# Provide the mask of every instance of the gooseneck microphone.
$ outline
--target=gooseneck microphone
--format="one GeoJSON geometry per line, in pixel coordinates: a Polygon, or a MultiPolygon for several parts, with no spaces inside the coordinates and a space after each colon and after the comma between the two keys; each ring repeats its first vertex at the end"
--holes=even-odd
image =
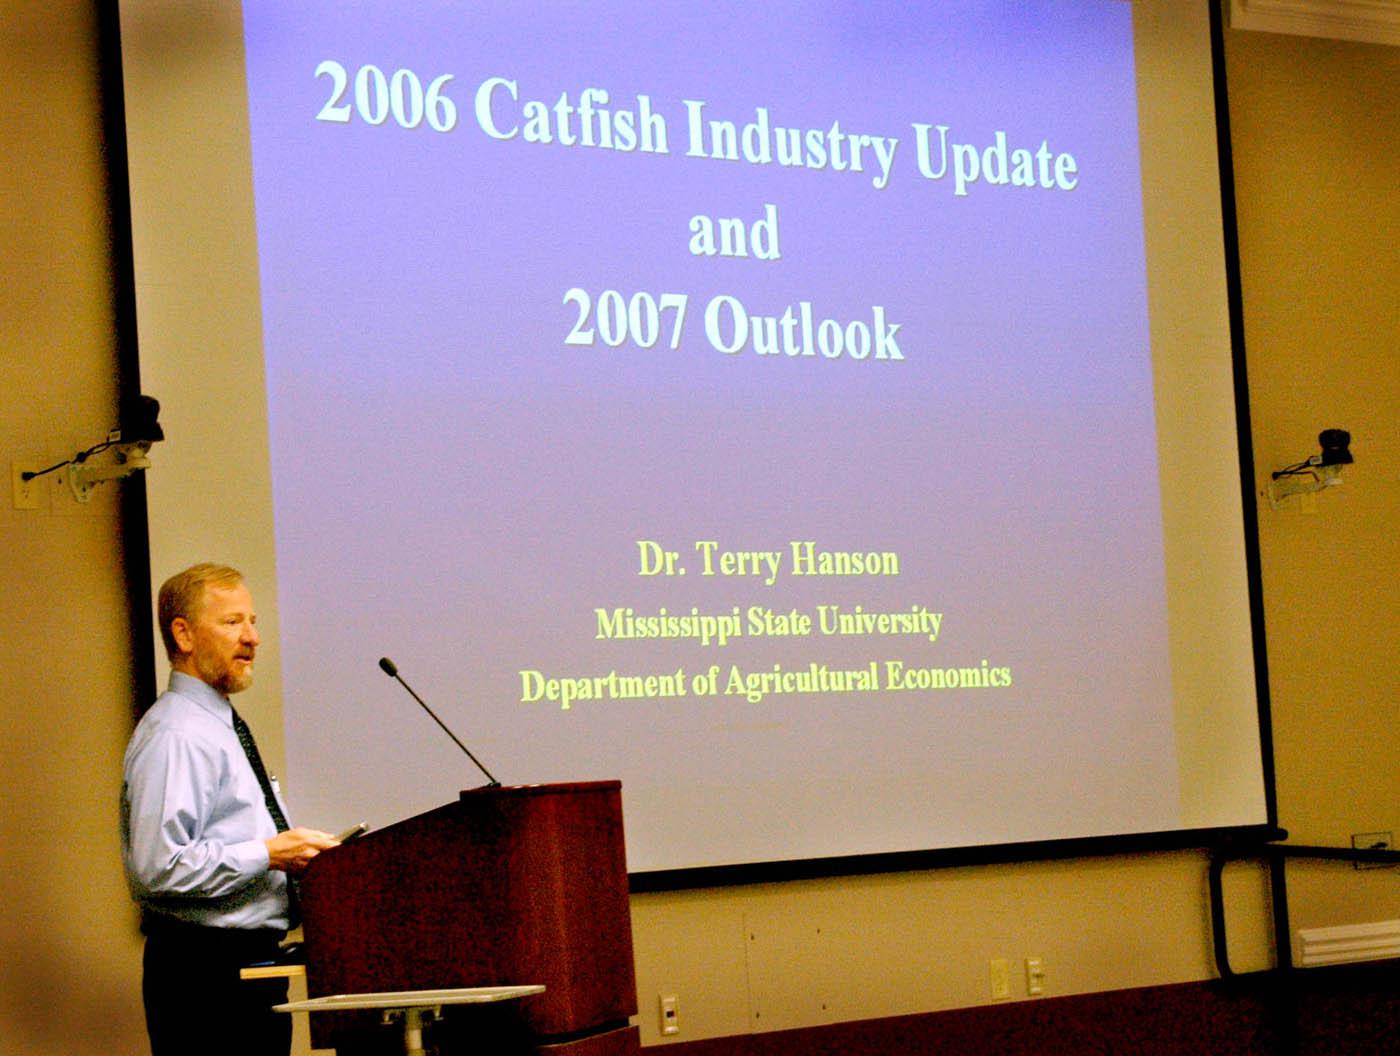
{"type": "Polygon", "coordinates": [[[379,667],[387,674],[401,685],[488,779],[489,783],[488,787],[499,787],[500,783],[406,682],[400,676],[396,665],[391,659],[384,657],[379,660],[379,667]]]}

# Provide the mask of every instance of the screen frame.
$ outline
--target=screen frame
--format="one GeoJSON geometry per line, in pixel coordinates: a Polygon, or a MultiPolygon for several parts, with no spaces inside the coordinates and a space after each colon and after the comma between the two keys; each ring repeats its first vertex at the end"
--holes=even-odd
{"type": "MultiPolygon", "coordinates": [[[[1224,50],[1224,17],[1219,4],[1201,0],[1208,10],[1226,298],[1234,394],[1243,544],[1252,643],[1265,823],[965,847],[640,871],[631,874],[631,890],[641,892],[991,864],[1206,848],[1233,841],[1273,841],[1287,836],[1278,826],[1262,586],[1244,332],[1224,50]]],[[[124,401],[141,392],[141,360],[136,310],[137,286],[130,182],[128,168],[119,0],[104,0],[99,6],[103,80],[103,104],[113,237],[113,289],[117,312],[117,342],[121,391],[124,401]]],[[[154,700],[160,668],[152,622],[153,568],[144,478],[137,478],[124,485],[125,567],[130,587],[138,701],[154,700]]],[[[275,635],[275,577],[259,589],[275,635]]],[[[276,678],[267,695],[280,699],[280,683],[276,678]]],[[[859,763],[853,763],[852,781],[859,781],[859,763]]],[[[156,449],[156,474],[165,451],[156,449]]]]}

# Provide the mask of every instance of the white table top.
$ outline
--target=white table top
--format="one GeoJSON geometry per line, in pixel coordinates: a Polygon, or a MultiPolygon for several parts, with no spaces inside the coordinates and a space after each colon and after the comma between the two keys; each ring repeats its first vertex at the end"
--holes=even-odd
{"type": "Polygon", "coordinates": [[[399,1009],[496,1002],[517,999],[544,992],[544,985],[525,985],[331,995],[274,1006],[274,1010],[283,1012],[348,1010],[363,1009],[399,1009]]]}

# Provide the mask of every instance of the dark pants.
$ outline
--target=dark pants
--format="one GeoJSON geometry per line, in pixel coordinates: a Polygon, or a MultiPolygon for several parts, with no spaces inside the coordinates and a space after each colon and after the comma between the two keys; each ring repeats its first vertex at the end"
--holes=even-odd
{"type": "Polygon", "coordinates": [[[290,1050],[292,1023],[288,1014],[271,1011],[272,1006],[287,1001],[287,980],[241,980],[240,968],[273,958],[284,935],[281,931],[213,928],[148,917],[143,924],[145,935],[143,994],[147,1025],[153,1056],[286,1056],[290,1050]]]}

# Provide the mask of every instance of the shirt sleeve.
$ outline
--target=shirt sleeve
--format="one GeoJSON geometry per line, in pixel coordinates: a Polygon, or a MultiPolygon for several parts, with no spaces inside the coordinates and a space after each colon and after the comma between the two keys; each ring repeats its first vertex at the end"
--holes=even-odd
{"type": "Polygon", "coordinates": [[[188,735],[169,730],[153,737],[131,758],[126,779],[127,870],[138,894],[161,897],[219,898],[235,893],[268,871],[268,851],[261,838],[235,839],[221,822],[219,797],[227,776],[220,752],[188,735]]]}

